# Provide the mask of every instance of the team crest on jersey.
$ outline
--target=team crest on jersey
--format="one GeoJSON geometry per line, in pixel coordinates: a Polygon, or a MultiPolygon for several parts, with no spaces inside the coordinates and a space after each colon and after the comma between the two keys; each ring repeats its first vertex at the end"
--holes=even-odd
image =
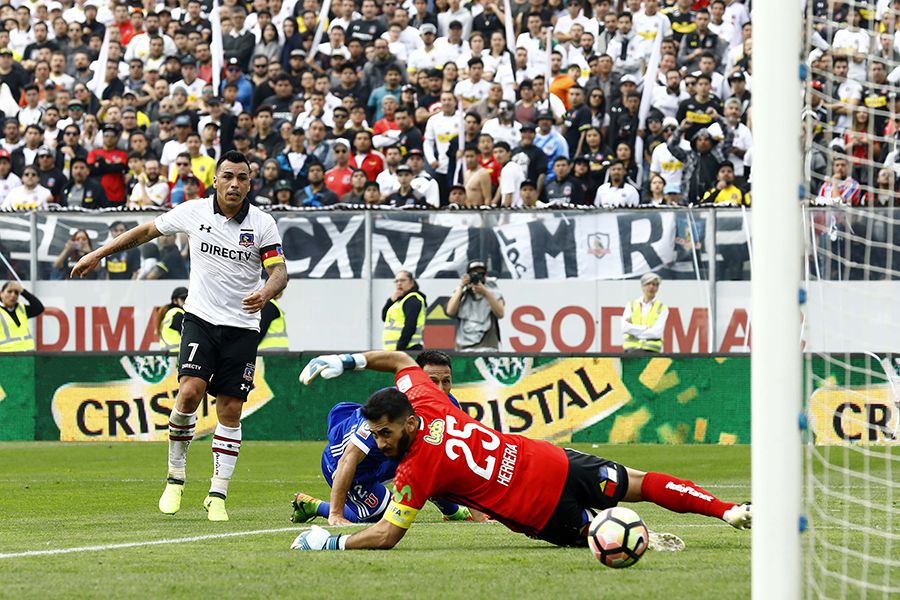
{"type": "Polygon", "coordinates": [[[364,439],[368,439],[370,435],[370,431],[368,423],[362,423],[357,429],[357,435],[364,439]]]}
{"type": "Polygon", "coordinates": [[[618,483],[617,480],[617,471],[614,467],[602,466],[600,470],[600,482],[599,486],[602,493],[609,497],[614,497],[618,483]]]}
{"type": "Polygon", "coordinates": [[[243,378],[245,381],[252,382],[254,378],[255,369],[255,365],[252,363],[247,363],[243,374],[243,378]]]}
{"type": "Polygon", "coordinates": [[[239,245],[245,247],[249,247],[254,245],[254,233],[240,233],[239,241],[239,245]]]}

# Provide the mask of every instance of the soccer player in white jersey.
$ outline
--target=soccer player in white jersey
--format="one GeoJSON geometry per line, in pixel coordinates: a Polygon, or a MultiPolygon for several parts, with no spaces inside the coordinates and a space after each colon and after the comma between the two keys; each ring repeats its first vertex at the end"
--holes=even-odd
{"type": "Polygon", "coordinates": [[[71,277],[82,277],[94,269],[104,257],[136,247],[160,236],[182,232],[188,234],[191,254],[190,292],[186,304],[179,358],[179,390],[169,420],[168,474],[166,488],[159,501],[159,510],[166,514],[175,514],[180,508],[185,479],[187,450],[193,437],[198,407],[207,392],[216,397],[217,425],[212,442],[214,469],[209,493],[203,504],[211,521],[228,521],[225,498],[241,445],[241,408],[252,390],[261,308],[284,289],[288,279],[279,234],[273,218],[250,204],[247,199],[251,180],[249,163],[242,153],[230,150],[218,160],[214,182],[215,196],[181,204],[152,221],[125,232],[81,259],[72,270],[71,277]],[[265,285],[259,280],[262,267],[269,273],[265,285]]]}

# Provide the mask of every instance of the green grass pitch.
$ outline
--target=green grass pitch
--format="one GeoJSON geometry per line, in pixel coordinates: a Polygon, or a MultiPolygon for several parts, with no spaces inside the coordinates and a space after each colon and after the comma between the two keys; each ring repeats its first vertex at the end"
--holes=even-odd
{"type": "MultiPolygon", "coordinates": [[[[208,439],[194,442],[188,461],[188,482],[181,511],[175,517],[158,514],[156,503],[164,485],[166,449],[162,444],[116,444],[2,443],[0,452],[0,598],[54,597],[253,598],[490,598],[705,598],[747,598],[750,590],[750,533],[731,529],[723,523],[700,516],[674,514],[648,504],[632,505],[652,529],[679,534],[688,546],[682,553],[649,553],[630,570],[605,569],[586,549],[563,549],[516,534],[497,524],[440,523],[438,511],[429,505],[397,548],[388,552],[302,553],[288,549],[300,527],[289,524],[291,493],[300,490],[322,497],[328,493],[318,465],[323,443],[248,442],[243,446],[228,500],[229,523],[209,523],[200,503],[206,494],[211,463],[208,439]],[[131,543],[146,545],[54,555],[8,556],[15,553],[131,543]],[[145,542],[282,528],[286,530],[152,545],[145,542]]],[[[750,448],[745,446],[606,446],[576,445],[577,449],[610,458],[639,469],[668,472],[691,479],[724,499],[739,501],[750,499],[750,448]]]]}

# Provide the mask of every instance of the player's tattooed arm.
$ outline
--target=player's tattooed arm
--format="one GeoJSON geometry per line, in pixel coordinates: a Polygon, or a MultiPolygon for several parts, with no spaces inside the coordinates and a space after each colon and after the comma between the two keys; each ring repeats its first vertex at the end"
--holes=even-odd
{"type": "Polygon", "coordinates": [[[94,270],[102,259],[112,254],[135,248],[160,236],[161,234],[156,227],[154,222],[150,221],[126,232],[109,241],[103,246],[91,252],[80,259],[73,268],[70,275],[71,278],[80,278],[94,270]]]}
{"type": "Polygon", "coordinates": [[[253,292],[243,299],[243,309],[249,313],[254,313],[262,309],[265,304],[271,299],[274,298],[284,290],[288,281],[288,276],[285,263],[281,261],[266,267],[268,278],[263,288],[253,292]]]}

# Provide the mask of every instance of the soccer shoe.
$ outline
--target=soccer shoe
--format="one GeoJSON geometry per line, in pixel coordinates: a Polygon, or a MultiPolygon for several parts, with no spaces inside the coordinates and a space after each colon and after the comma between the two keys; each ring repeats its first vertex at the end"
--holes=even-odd
{"type": "Polygon", "coordinates": [[[473,521],[474,519],[467,507],[460,506],[457,512],[451,515],[443,515],[442,518],[443,521],[473,521]]]}
{"type": "Polygon", "coordinates": [[[751,504],[748,502],[743,504],[735,505],[724,513],[723,520],[737,529],[750,529],[752,522],[752,511],[751,504]]]}
{"type": "Polygon", "coordinates": [[[203,507],[208,512],[208,521],[228,521],[229,519],[225,506],[225,502],[224,499],[214,496],[207,496],[203,503],[203,507]]]}
{"type": "Polygon", "coordinates": [[[159,500],[158,506],[161,513],[169,515],[175,515],[180,509],[184,486],[183,484],[167,483],[164,491],[159,500]]]}
{"type": "Polygon", "coordinates": [[[300,492],[295,495],[291,504],[293,511],[290,521],[293,523],[305,523],[315,518],[321,501],[307,494],[300,492]]]}
{"type": "Polygon", "coordinates": [[[648,549],[663,552],[676,552],[684,550],[686,544],[679,537],[673,534],[649,531],[648,549]]]}

